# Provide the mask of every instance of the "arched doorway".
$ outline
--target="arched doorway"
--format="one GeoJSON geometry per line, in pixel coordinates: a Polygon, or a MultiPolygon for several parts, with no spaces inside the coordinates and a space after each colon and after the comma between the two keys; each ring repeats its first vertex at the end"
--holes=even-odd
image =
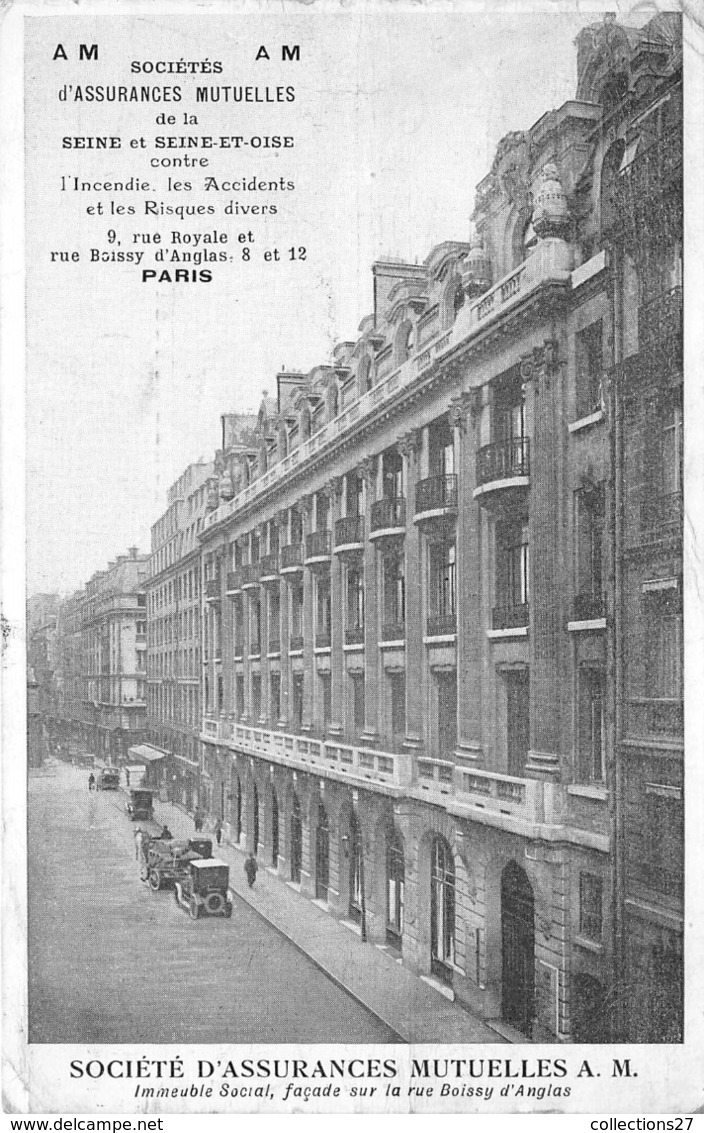
{"type": "Polygon", "coordinates": [[[529,1037],[532,1033],[535,995],[534,924],[534,900],[532,887],[524,870],[511,860],[503,870],[501,883],[502,959],[502,1015],[505,1020],[529,1037]]]}
{"type": "Polygon", "coordinates": [[[256,783],[252,782],[252,851],[256,857],[259,845],[259,798],[256,783]]]}
{"type": "Polygon", "coordinates": [[[242,833],[242,791],[240,779],[238,775],[236,780],[235,815],[235,820],[236,840],[239,845],[242,833]]]}
{"type": "Polygon", "coordinates": [[[315,863],[316,867],[315,874],[316,898],[324,901],[328,900],[329,876],[329,857],[330,835],[329,819],[324,805],[320,803],[318,809],[318,820],[316,830],[316,854],[315,863]]]}
{"type": "Polygon", "coordinates": [[[279,810],[277,796],[275,791],[272,787],[271,797],[272,815],[272,866],[278,869],[279,845],[279,810]]]}
{"type": "Polygon", "coordinates": [[[302,854],[302,823],[300,802],[295,791],[292,798],[290,841],[290,857],[291,879],[295,884],[300,884],[301,878],[302,854]]]}
{"type": "Polygon", "coordinates": [[[609,1009],[605,999],[605,991],[603,985],[596,979],[585,972],[575,975],[572,984],[571,1027],[573,1041],[577,1043],[604,1043],[610,1041],[609,1026],[609,1009]]]}
{"type": "Polygon", "coordinates": [[[455,872],[452,851],[446,840],[440,836],[436,836],[433,842],[431,864],[431,972],[447,983],[452,983],[452,966],[454,962],[455,936],[455,872]]]}
{"type": "Polygon", "coordinates": [[[357,923],[361,923],[362,917],[362,849],[361,834],[357,817],[353,811],[350,815],[350,854],[349,877],[349,895],[348,908],[350,919],[357,923]]]}
{"type": "Polygon", "coordinates": [[[400,952],[402,948],[403,914],[405,878],[405,864],[402,837],[393,825],[389,830],[386,843],[386,915],[387,919],[386,938],[388,944],[400,952]]]}

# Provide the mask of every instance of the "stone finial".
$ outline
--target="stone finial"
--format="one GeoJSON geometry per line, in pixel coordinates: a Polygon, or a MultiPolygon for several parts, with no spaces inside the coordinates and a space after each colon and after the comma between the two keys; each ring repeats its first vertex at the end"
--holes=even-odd
{"type": "Polygon", "coordinates": [[[569,224],[569,210],[566,196],[560,180],[560,175],[556,165],[548,162],[543,169],[541,183],[537,193],[532,218],[533,227],[538,238],[559,237],[564,238],[569,224]]]}
{"type": "Polygon", "coordinates": [[[468,298],[472,299],[485,292],[491,286],[492,278],[491,264],[485,250],[481,235],[475,229],[470,239],[470,250],[465,257],[462,264],[462,286],[468,298]]]}

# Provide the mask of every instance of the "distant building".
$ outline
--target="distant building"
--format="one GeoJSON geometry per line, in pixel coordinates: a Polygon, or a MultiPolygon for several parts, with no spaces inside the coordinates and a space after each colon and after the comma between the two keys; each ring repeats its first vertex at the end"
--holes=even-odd
{"type": "Polygon", "coordinates": [[[114,762],[126,760],[129,746],[142,741],[146,734],[146,595],[147,557],[132,546],[127,555],[121,555],[104,570],[96,572],[87,583],[82,608],[82,642],[84,721],[86,740],[93,754],[114,762]]]}
{"type": "Polygon", "coordinates": [[[213,487],[213,463],[197,463],[189,466],[168,491],[168,509],[152,527],[148,575],[146,581],[146,605],[148,621],[147,654],[147,726],[149,741],[155,748],[155,760],[160,753],[169,757],[157,774],[172,799],[191,809],[197,804],[200,777],[201,659],[201,634],[199,536],[213,487]]]}

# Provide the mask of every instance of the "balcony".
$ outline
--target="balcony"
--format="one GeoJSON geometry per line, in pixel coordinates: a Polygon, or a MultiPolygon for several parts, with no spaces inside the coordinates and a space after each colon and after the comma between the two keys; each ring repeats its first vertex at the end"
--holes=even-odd
{"type": "MultiPolygon", "coordinates": [[[[636,240],[645,229],[654,233],[673,225],[673,219],[670,213],[675,212],[675,226],[677,222],[677,209],[681,210],[682,196],[683,145],[681,131],[673,130],[646,148],[638,150],[635,157],[619,177],[615,194],[615,203],[620,222],[636,240]],[[669,208],[663,209],[663,198],[667,195],[669,208]]],[[[678,224],[681,232],[681,212],[678,224]]]]}
{"type": "Polygon", "coordinates": [[[295,543],[284,547],[281,552],[280,569],[280,574],[285,574],[301,572],[303,568],[303,549],[301,543],[295,543]]]}
{"type": "Polygon", "coordinates": [[[289,653],[294,653],[301,652],[304,647],[304,639],[302,635],[291,635],[289,639],[289,653]]]}
{"type": "Polygon", "coordinates": [[[639,349],[649,357],[650,365],[665,374],[682,368],[683,308],[681,287],[676,287],[657,295],[639,308],[638,316],[639,336],[639,349]]]}
{"type": "Polygon", "coordinates": [[[371,524],[370,539],[376,543],[380,550],[384,551],[394,544],[403,539],[405,534],[406,516],[406,501],[403,496],[393,498],[383,498],[374,502],[371,511],[371,524]]]}
{"type": "Polygon", "coordinates": [[[492,630],[497,631],[520,629],[527,627],[529,623],[529,604],[523,604],[495,607],[492,612],[492,630]]]}
{"type": "Polygon", "coordinates": [[[260,561],[260,582],[264,584],[271,584],[279,581],[279,561],[277,552],[262,557],[260,561]]]}
{"type": "Polygon", "coordinates": [[[479,770],[456,767],[454,772],[455,796],[458,802],[467,804],[477,811],[483,812],[489,822],[495,825],[502,815],[508,820],[517,819],[523,822],[538,823],[544,820],[544,784],[538,780],[526,779],[479,770]]]}
{"type": "Polygon", "coordinates": [[[316,632],[315,637],[315,649],[325,649],[330,648],[331,642],[331,636],[329,628],[327,629],[316,632]]]}
{"type": "Polygon", "coordinates": [[[229,595],[234,595],[241,592],[242,584],[241,570],[228,572],[226,583],[226,593],[229,595]]]}
{"type": "Polygon", "coordinates": [[[456,614],[454,612],[429,616],[427,620],[427,635],[430,637],[453,635],[456,633],[456,614]]]}
{"type": "Polygon", "coordinates": [[[591,623],[604,620],[606,615],[606,606],[605,595],[601,593],[584,592],[576,595],[573,600],[572,607],[572,623],[591,623]]]}
{"type": "Polygon", "coordinates": [[[256,562],[241,567],[241,584],[243,590],[250,590],[254,589],[259,585],[261,576],[261,562],[256,562]]]}
{"type": "Polygon", "coordinates": [[[355,627],[345,629],[345,644],[350,645],[364,645],[364,627],[355,627]]]}
{"type": "Polygon", "coordinates": [[[491,443],[479,449],[476,458],[476,486],[472,495],[488,506],[496,504],[508,510],[516,510],[524,506],[526,494],[530,484],[529,440],[525,438],[513,438],[509,440],[491,443]]]}
{"type": "Polygon", "coordinates": [[[329,563],[331,552],[331,539],[329,530],[322,530],[307,534],[305,542],[305,565],[313,566],[318,565],[323,565],[329,563]]]}
{"type": "Polygon", "coordinates": [[[458,498],[458,483],[456,474],[429,477],[416,483],[416,490],[414,522],[425,528],[431,529],[435,527],[442,529],[448,524],[453,524],[457,514],[458,498]]]}
{"type": "Polygon", "coordinates": [[[353,557],[361,553],[364,547],[364,516],[358,515],[341,518],[337,520],[335,526],[335,552],[343,557],[353,557]]]}
{"type": "Polygon", "coordinates": [[[363,786],[371,783],[391,794],[401,794],[411,783],[413,766],[412,757],[406,753],[391,753],[259,728],[251,728],[234,722],[217,719],[205,719],[203,725],[203,738],[230,746],[236,750],[302,771],[313,772],[319,771],[339,782],[363,786]]]}
{"type": "Polygon", "coordinates": [[[207,580],[205,584],[206,592],[206,601],[220,601],[220,578],[210,580],[207,580]]]}
{"type": "Polygon", "coordinates": [[[391,621],[382,624],[381,637],[381,642],[400,642],[405,641],[405,631],[406,633],[405,621],[391,621]]]}

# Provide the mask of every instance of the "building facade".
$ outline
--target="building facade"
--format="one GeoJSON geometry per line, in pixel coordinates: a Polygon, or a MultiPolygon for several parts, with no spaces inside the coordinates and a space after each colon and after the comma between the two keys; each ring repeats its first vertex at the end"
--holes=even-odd
{"type": "Polygon", "coordinates": [[[160,777],[170,798],[189,809],[194,809],[198,801],[201,747],[199,737],[201,713],[200,687],[201,643],[200,557],[198,537],[204,520],[212,479],[213,463],[191,464],[169,489],[167,510],[152,527],[148,577],[146,582],[147,626],[147,723],[149,741],[168,757],[160,777]]]}
{"type": "Polygon", "coordinates": [[[657,293],[637,272],[644,259],[661,282],[657,303],[677,309],[676,235],[644,234],[634,198],[676,192],[681,168],[672,157],[660,190],[637,182],[638,160],[649,170],[661,161],[643,135],[651,128],[666,149],[682,136],[676,96],[680,19],[665,13],[638,30],[622,28],[610,16],[578,37],[578,97],[500,143],[489,175],[477,187],[472,240],[442,244],[420,265],[385,262],[374,264],[374,308],[355,341],[338,345],[331,363],[304,374],[280,373],[276,400],[264,398],[251,448],[220,452],[221,499],[203,529],[204,741],[217,783],[216,812],[226,818],[232,835],[293,883],[462,1000],[537,1039],[585,1041],[647,1037],[621,1014],[624,972],[643,948],[651,959],[645,994],[676,955],[677,895],[658,882],[660,908],[652,909],[635,879],[645,837],[656,839],[661,870],[682,873],[678,827],[654,835],[648,815],[681,805],[680,613],[677,604],[679,513],[667,511],[670,543],[644,542],[627,493],[640,493],[649,531],[678,490],[675,470],[641,472],[647,434],[618,425],[627,411],[665,431],[658,452],[678,452],[678,351],[666,371],[649,362],[658,394],[639,380],[644,355],[663,332],[641,309],[657,293]],[[641,310],[642,338],[635,338],[629,304],[641,310]],[[655,632],[647,592],[663,617],[655,632]],[[642,634],[648,636],[651,661],[642,660],[642,634]]]}
{"type": "Polygon", "coordinates": [[[108,761],[125,763],[130,745],[140,743],[146,736],[146,593],[147,556],[132,547],[127,555],[121,555],[104,570],[96,572],[86,585],[82,609],[82,641],[84,721],[85,736],[90,752],[108,761]]]}
{"type": "Polygon", "coordinates": [[[83,604],[85,596],[83,591],[78,591],[60,604],[57,617],[58,657],[59,670],[57,682],[57,742],[67,754],[72,747],[88,743],[85,720],[82,638],[83,634],[83,604]]]}
{"type": "Polygon", "coordinates": [[[677,1042],[683,1040],[683,898],[684,894],[683,777],[683,609],[682,540],[683,518],[682,187],[682,62],[674,17],[658,27],[672,30],[669,46],[654,34],[632,48],[621,33],[615,44],[614,82],[629,93],[612,111],[610,142],[602,181],[607,213],[604,223],[611,261],[613,303],[617,327],[612,382],[616,479],[616,584],[614,681],[617,692],[615,783],[618,1013],[621,1036],[635,1042],[677,1042]]]}

